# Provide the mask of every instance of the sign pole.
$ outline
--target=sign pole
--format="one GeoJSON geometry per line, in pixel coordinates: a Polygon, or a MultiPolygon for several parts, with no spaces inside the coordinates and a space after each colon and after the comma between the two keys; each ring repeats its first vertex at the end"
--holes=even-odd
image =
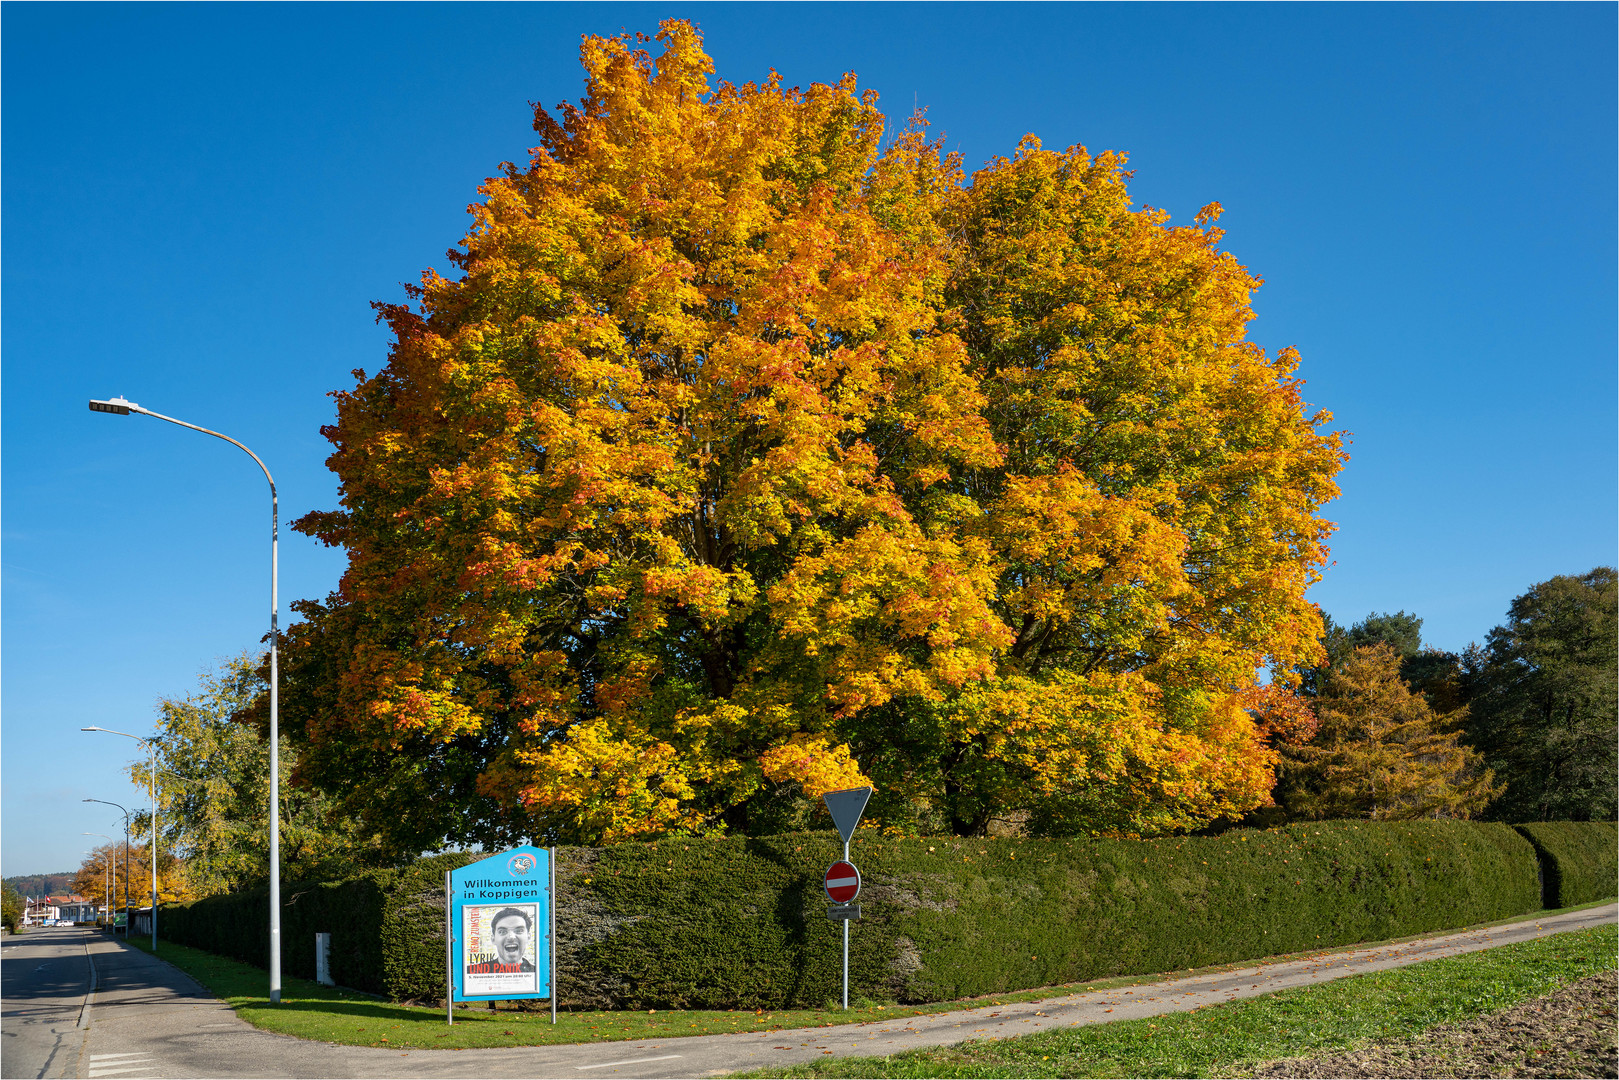
{"type": "MultiPolygon", "coordinates": [[[[842,923],[843,965],[842,1006],[846,1012],[848,1008],[849,958],[849,920],[845,919],[842,923]]],[[[848,862],[850,857],[850,847],[849,842],[846,838],[844,845],[844,852],[843,861],[848,862]]]]}
{"type": "Polygon", "coordinates": [[[557,1001],[558,997],[557,968],[556,911],[557,902],[556,883],[556,849],[553,845],[549,850],[550,877],[549,898],[549,933],[551,1016],[553,1025],[557,1024],[557,1001]]]}
{"type": "Polygon", "coordinates": [[[445,869],[445,906],[446,916],[445,927],[446,949],[446,1001],[447,1023],[453,1026],[453,990],[454,942],[453,932],[451,870],[445,869]]]}

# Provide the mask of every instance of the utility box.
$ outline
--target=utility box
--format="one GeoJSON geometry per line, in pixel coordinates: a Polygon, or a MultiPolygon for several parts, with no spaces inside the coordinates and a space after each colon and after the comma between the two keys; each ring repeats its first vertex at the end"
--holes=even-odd
{"type": "Polygon", "coordinates": [[[317,933],[315,937],[316,965],[316,981],[322,985],[336,986],[330,972],[330,933],[317,933]]]}

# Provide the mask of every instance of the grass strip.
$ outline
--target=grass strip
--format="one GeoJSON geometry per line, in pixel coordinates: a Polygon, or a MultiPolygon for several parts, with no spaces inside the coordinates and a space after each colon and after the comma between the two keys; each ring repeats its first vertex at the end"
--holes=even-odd
{"type": "Polygon", "coordinates": [[[1355,1049],[1375,1041],[1412,1037],[1438,1025],[1468,1020],[1543,996],[1586,975],[1614,970],[1619,959],[1619,930],[1611,924],[1421,963],[1183,1013],[1048,1032],[1009,1039],[977,1041],[877,1058],[835,1058],[788,1069],[739,1073],[738,1077],[901,1077],[905,1078],[1026,1077],[1191,1077],[1248,1075],[1267,1060],[1355,1049]]]}
{"type": "MultiPolygon", "coordinates": [[[[891,1005],[826,1010],[732,1011],[562,1012],[553,1027],[549,1012],[522,1011],[505,1005],[496,1011],[483,1006],[456,1009],[454,1025],[447,1024],[444,1009],[392,1003],[378,998],[293,977],[284,977],[281,1003],[269,1003],[267,975],[264,969],[163,940],[157,954],[196,980],[253,1026],[276,1033],[347,1045],[427,1049],[485,1048],[587,1043],[819,1027],[921,1014],[924,1010],[891,1005]]],[[[136,939],[128,943],[150,954],[150,942],[136,939]]]]}
{"type": "MultiPolygon", "coordinates": [[[[393,1003],[372,996],[284,975],[282,1002],[271,1006],[267,996],[267,975],[264,969],[164,940],[158,953],[232,1007],[240,1018],[256,1027],[276,1033],[346,1045],[450,1049],[572,1044],[821,1027],[950,1012],[990,1005],[1047,1000],[1066,994],[1145,984],[1171,977],[1225,971],[1256,962],[1103,980],[917,1006],[857,1002],[846,1012],[830,1004],[821,1010],[733,1011],[563,1011],[554,1027],[547,1012],[529,1012],[505,1006],[494,1012],[483,1007],[456,1009],[456,1024],[447,1026],[443,1009],[393,1003]]],[[[1562,911],[1544,911],[1508,921],[1548,917],[1562,911]]],[[[128,943],[150,953],[146,939],[136,937],[128,943]]],[[[1450,930],[1398,940],[1415,940],[1459,932],[1450,930]]],[[[1291,957],[1279,956],[1259,962],[1281,962],[1291,957]]]]}

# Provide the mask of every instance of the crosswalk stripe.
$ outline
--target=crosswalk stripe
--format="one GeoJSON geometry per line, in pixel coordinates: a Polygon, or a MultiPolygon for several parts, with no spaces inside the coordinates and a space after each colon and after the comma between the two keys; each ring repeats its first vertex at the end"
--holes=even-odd
{"type": "Polygon", "coordinates": [[[143,1072],[149,1070],[150,1062],[136,1062],[136,1063],[101,1066],[92,1065],[90,1069],[91,1080],[98,1080],[103,1077],[109,1077],[132,1072],[143,1072]]]}
{"type": "Polygon", "coordinates": [[[90,1058],[92,1062],[105,1061],[109,1062],[114,1060],[135,1058],[146,1059],[148,1055],[141,1053],[120,1053],[118,1054],[91,1054],[90,1058]]]}
{"type": "Polygon", "coordinates": [[[641,1058],[579,1066],[574,1067],[580,1071],[594,1069],[677,1059],[683,1055],[671,1055],[641,1058]]]}

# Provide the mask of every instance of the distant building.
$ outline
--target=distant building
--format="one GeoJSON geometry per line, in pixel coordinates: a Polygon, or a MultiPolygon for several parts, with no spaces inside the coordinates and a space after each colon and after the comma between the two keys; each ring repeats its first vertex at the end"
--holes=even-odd
{"type": "Polygon", "coordinates": [[[59,914],[59,908],[50,902],[50,897],[27,897],[25,903],[23,925],[55,925],[59,914]]]}
{"type": "Polygon", "coordinates": [[[93,923],[97,920],[98,904],[78,894],[70,894],[64,897],[54,898],[59,911],[58,916],[59,924],[93,923]]]}
{"type": "Polygon", "coordinates": [[[63,894],[61,895],[26,898],[23,924],[51,926],[96,921],[97,904],[77,894],[63,894]]]}

